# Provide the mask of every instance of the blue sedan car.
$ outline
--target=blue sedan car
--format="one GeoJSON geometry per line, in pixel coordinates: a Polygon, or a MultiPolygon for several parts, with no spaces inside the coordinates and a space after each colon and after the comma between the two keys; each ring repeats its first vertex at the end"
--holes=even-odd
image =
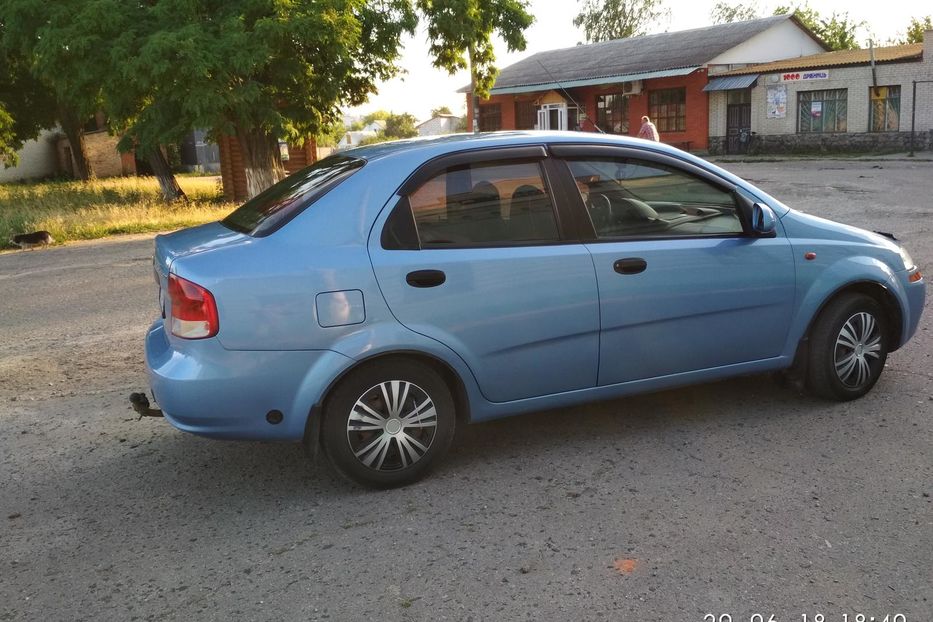
{"type": "Polygon", "coordinates": [[[914,335],[924,305],[924,279],[904,248],[888,237],[796,212],[738,177],[679,150],[641,140],[577,133],[516,132],[397,142],[347,151],[327,158],[273,186],[219,222],[157,237],[154,261],[162,314],[147,333],[146,352],[152,392],[169,421],[180,430],[217,438],[298,441],[323,450],[340,474],[374,488],[402,485],[423,476],[449,448],[456,425],[746,374],[789,369],[818,396],[842,401],[861,397],[878,381],[888,355],[914,335]]]}

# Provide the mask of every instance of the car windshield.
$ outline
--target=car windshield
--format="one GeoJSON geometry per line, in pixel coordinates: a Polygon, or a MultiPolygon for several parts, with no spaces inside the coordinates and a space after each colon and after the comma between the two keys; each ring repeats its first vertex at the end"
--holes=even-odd
{"type": "Polygon", "coordinates": [[[242,205],[224,219],[221,223],[234,230],[254,236],[260,237],[273,232],[363,166],[366,161],[342,155],[334,155],[323,159],[293,174],[262,192],[242,205]]]}

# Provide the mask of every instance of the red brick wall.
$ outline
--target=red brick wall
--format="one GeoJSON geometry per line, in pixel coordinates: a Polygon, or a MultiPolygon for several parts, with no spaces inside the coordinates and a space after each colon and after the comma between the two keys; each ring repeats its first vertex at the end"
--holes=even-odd
{"type": "MultiPolygon", "coordinates": [[[[686,130],[681,132],[663,132],[660,137],[662,142],[681,145],[689,141],[690,150],[706,150],[708,146],[708,131],[709,105],[708,94],[702,90],[707,83],[706,69],[700,69],[689,75],[654,79],[644,81],[641,94],[629,97],[629,135],[636,136],[641,125],[641,116],[648,114],[648,93],[653,90],[686,87],[686,130]]],[[[621,87],[617,85],[603,87],[587,87],[568,90],[571,95],[586,111],[589,120],[584,125],[585,131],[595,131],[592,122],[596,121],[596,99],[599,94],[619,92],[621,87]]],[[[496,95],[480,103],[500,103],[502,130],[515,129],[515,102],[519,100],[533,100],[543,96],[543,91],[538,93],[511,95],[496,95]]],[[[472,131],[472,96],[467,94],[468,131],[472,131]]]]}
{"type": "MultiPolygon", "coordinates": [[[[243,160],[237,139],[232,136],[221,136],[219,141],[222,183],[225,200],[233,202],[245,202],[248,198],[245,169],[243,160]]],[[[289,145],[289,160],[283,164],[287,174],[289,175],[317,161],[317,152],[316,141],[310,137],[303,146],[289,145]]]]}

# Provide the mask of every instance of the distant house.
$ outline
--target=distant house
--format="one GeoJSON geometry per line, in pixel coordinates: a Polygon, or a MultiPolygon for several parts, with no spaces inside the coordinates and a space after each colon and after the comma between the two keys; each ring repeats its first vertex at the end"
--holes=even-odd
{"type": "Polygon", "coordinates": [[[923,43],[829,52],[741,67],[713,76],[705,90],[710,91],[710,153],[759,152],[763,153],[841,151],[896,151],[910,149],[912,125],[915,130],[913,140],[915,149],[933,149],[933,82],[933,31],[927,31],[923,43]],[[737,114],[747,118],[747,133],[736,135],[733,126],[737,114]],[[913,96],[917,98],[915,111],[913,96]]]}
{"type": "Polygon", "coordinates": [[[207,130],[199,129],[189,133],[180,144],[180,158],[182,167],[189,172],[220,172],[220,150],[217,144],[207,140],[207,130]]]}
{"type": "Polygon", "coordinates": [[[25,142],[23,146],[18,153],[18,164],[13,167],[6,167],[0,164],[0,183],[23,181],[52,177],[58,173],[58,169],[56,145],[59,137],[57,130],[43,130],[36,139],[25,142]]]}
{"type": "Polygon", "coordinates": [[[378,133],[384,131],[386,125],[384,120],[376,120],[365,126],[360,130],[353,130],[347,131],[337,147],[338,150],[349,149],[360,145],[362,141],[368,138],[376,137],[378,133]]]}
{"type": "Polygon", "coordinates": [[[419,136],[433,136],[454,133],[458,131],[458,127],[460,123],[460,117],[452,114],[439,114],[426,121],[416,126],[419,136]]]}
{"type": "MultiPolygon", "coordinates": [[[[640,117],[647,114],[656,124],[662,141],[687,149],[704,150],[708,148],[709,124],[709,95],[705,88],[711,75],[747,65],[825,52],[827,47],[792,14],[688,30],[621,39],[538,53],[501,70],[488,99],[479,102],[479,125],[481,131],[521,129],[600,131],[611,134],[636,135],[640,128],[640,117]]],[[[472,131],[473,105],[470,88],[466,87],[469,123],[472,131]]]]}

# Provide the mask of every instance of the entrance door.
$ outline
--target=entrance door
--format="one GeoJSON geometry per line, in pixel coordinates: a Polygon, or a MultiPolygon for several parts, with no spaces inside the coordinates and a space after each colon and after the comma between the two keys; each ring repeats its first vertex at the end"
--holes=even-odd
{"type": "Polygon", "coordinates": [[[558,130],[563,131],[568,129],[568,109],[566,104],[545,104],[538,110],[539,130],[558,130]]]}
{"type": "Polygon", "coordinates": [[[751,116],[750,89],[738,89],[727,92],[727,154],[738,154],[747,153],[751,134],[751,116]]]}

